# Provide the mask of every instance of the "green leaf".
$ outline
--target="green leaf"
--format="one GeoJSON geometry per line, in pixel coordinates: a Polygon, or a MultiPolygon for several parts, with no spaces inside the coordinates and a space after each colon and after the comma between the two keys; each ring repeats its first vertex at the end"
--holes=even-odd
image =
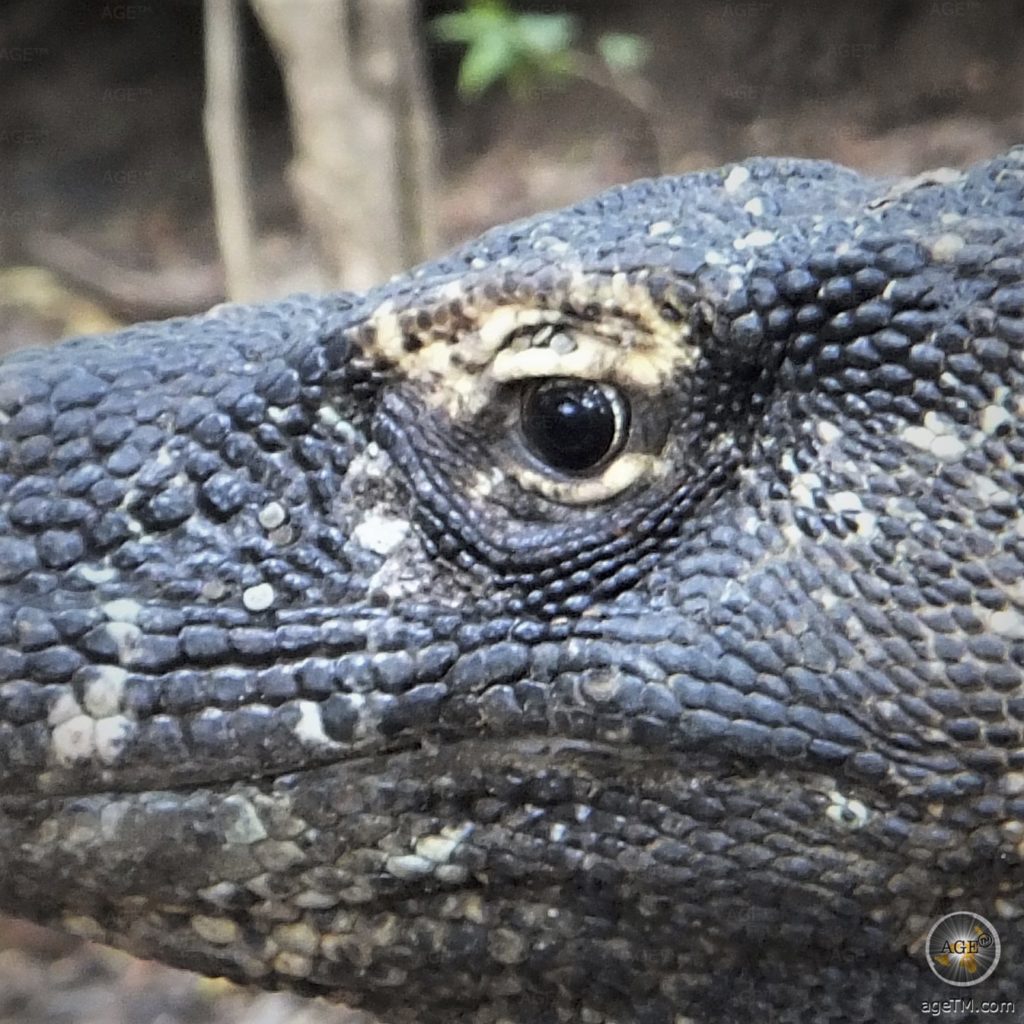
{"type": "Polygon", "coordinates": [[[453,13],[439,16],[431,20],[429,24],[430,31],[433,36],[441,41],[450,43],[465,42],[471,37],[471,30],[468,23],[469,17],[463,13],[453,13]]]}
{"type": "Polygon", "coordinates": [[[597,48],[601,57],[611,72],[618,74],[637,72],[646,64],[650,56],[650,46],[646,40],[634,34],[622,33],[606,33],[601,35],[597,41],[597,48]]]}
{"type": "Polygon", "coordinates": [[[575,38],[577,30],[576,20],[571,15],[537,15],[523,14],[514,17],[514,29],[521,47],[524,52],[536,57],[542,57],[562,53],[570,48],[575,38]]]}
{"type": "Polygon", "coordinates": [[[572,74],[573,43],[577,32],[577,19],[565,14],[513,14],[505,0],[467,0],[465,8],[460,12],[439,16],[431,21],[431,30],[434,36],[443,42],[459,44],[467,48],[460,64],[458,86],[462,97],[476,97],[496,82],[503,81],[514,95],[522,95],[545,79],[565,78],[572,74]]]}
{"type": "Polygon", "coordinates": [[[438,16],[430,21],[430,29],[433,35],[442,42],[470,45],[482,36],[494,31],[504,29],[509,17],[499,9],[488,6],[474,7],[465,11],[438,16]]]}
{"type": "Polygon", "coordinates": [[[514,47],[510,45],[507,35],[497,32],[490,32],[479,37],[471,44],[460,64],[458,83],[459,92],[464,96],[471,97],[479,96],[491,85],[509,75],[516,65],[516,53],[514,47]]]}

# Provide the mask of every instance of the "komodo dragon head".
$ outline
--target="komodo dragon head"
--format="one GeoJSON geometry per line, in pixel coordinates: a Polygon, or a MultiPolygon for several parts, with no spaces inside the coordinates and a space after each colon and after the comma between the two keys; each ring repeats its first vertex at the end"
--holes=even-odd
{"type": "Polygon", "coordinates": [[[825,163],[769,159],[618,188],[572,208],[503,227],[374,291],[216,310],[7,358],[0,377],[0,907],[165,961],[262,985],[332,995],[398,1022],[918,1021],[929,1001],[964,996],[1019,1000],[1024,989],[1024,740],[1024,147],[963,173],[880,182],[825,163]],[[982,915],[1002,940],[1002,962],[978,989],[952,989],[930,969],[924,938],[941,915],[960,910],[982,915]]]}

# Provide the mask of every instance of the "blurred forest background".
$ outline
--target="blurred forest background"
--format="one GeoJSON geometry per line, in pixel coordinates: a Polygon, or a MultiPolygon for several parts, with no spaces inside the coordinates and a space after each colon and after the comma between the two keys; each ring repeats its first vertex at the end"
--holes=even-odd
{"type": "Polygon", "coordinates": [[[6,0],[0,7],[0,346],[37,342],[130,320],[200,310],[224,298],[268,298],[295,290],[366,286],[497,222],[573,201],[608,185],[648,174],[678,173],[762,153],[830,158],[877,174],[906,173],[981,159],[1024,137],[1024,4],[1018,0],[882,0],[873,4],[787,0],[208,0],[6,0]]]}
{"type": "MultiPolygon", "coordinates": [[[[680,173],[762,153],[828,158],[877,174],[903,174],[980,160],[1024,139],[1024,3],[1019,0],[837,0],[829,5],[805,0],[272,0],[5,0],[0,7],[0,351],[135,320],[201,310],[225,298],[270,298],[294,291],[366,286],[494,224],[576,200],[614,183],[657,173],[680,173]]],[[[360,1015],[283,996],[251,993],[140,962],[14,922],[0,921],[0,1024],[355,1024],[360,1015]]]]}

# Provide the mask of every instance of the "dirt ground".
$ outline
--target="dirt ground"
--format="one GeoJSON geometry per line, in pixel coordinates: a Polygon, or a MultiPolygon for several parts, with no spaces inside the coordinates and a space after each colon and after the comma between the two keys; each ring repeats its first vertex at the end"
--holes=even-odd
{"type": "Polygon", "coordinates": [[[243,1024],[372,1024],[373,1018],[319,1001],[304,1000],[286,994],[249,992],[222,980],[200,978],[194,974],[135,959],[113,950],[79,942],[21,922],[0,919],[0,1024],[243,1024]]]}
{"type": "MultiPolygon", "coordinates": [[[[780,153],[831,158],[877,174],[912,173],[937,165],[964,165],[1024,139],[1024,21],[1014,0],[892,0],[870,5],[841,2],[825,6],[779,0],[659,0],[641,5],[578,1],[544,6],[585,13],[587,39],[608,28],[638,32],[654,44],[648,76],[657,94],[661,165],[654,164],[649,133],[623,105],[578,85],[519,104],[497,93],[470,107],[454,96],[454,55],[431,52],[445,169],[439,201],[444,244],[451,244],[497,222],[572,201],[616,182],[659,171],[680,172],[750,155],[780,153]]],[[[9,0],[0,15],[0,327],[0,351],[115,326],[127,320],[204,308],[221,298],[201,131],[202,90],[199,3],[9,0]]],[[[277,994],[252,993],[0,918],[0,1024],[365,1024],[367,1018],[339,1008],[277,994]]],[[[289,145],[280,80],[268,50],[250,23],[247,52],[257,206],[270,296],[316,284],[316,274],[285,182],[289,145]]],[[[453,5],[426,3],[428,14],[453,5]]]]}

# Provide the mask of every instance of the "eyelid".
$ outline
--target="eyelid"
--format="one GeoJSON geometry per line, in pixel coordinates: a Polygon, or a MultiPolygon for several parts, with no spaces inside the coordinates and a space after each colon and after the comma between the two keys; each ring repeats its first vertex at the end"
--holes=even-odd
{"type": "Polygon", "coordinates": [[[559,352],[547,347],[536,347],[517,351],[510,349],[503,350],[496,355],[491,365],[491,374],[494,380],[504,383],[533,378],[577,378],[581,380],[604,381],[614,372],[617,350],[608,343],[586,335],[573,335],[574,349],[569,352],[559,352]]]}
{"type": "Polygon", "coordinates": [[[558,503],[569,505],[589,505],[612,499],[642,478],[650,479],[662,477],[667,473],[668,465],[666,460],[658,456],[636,452],[626,452],[615,457],[597,477],[569,478],[559,478],[522,466],[515,469],[514,474],[519,484],[526,489],[558,503]]]}
{"type": "Polygon", "coordinates": [[[509,383],[519,380],[543,377],[563,377],[614,383],[626,390],[658,390],[664,387],[676,371],[676,362],[666,349],[639,344],[623,345],[621,339],[609,339],[572,330],[566,330],[576,345],[571,352],[560,352],[544,347],[515,350],[506,348],[496,354],[489,368],[489,375],[496,383],[509,383]]]}

